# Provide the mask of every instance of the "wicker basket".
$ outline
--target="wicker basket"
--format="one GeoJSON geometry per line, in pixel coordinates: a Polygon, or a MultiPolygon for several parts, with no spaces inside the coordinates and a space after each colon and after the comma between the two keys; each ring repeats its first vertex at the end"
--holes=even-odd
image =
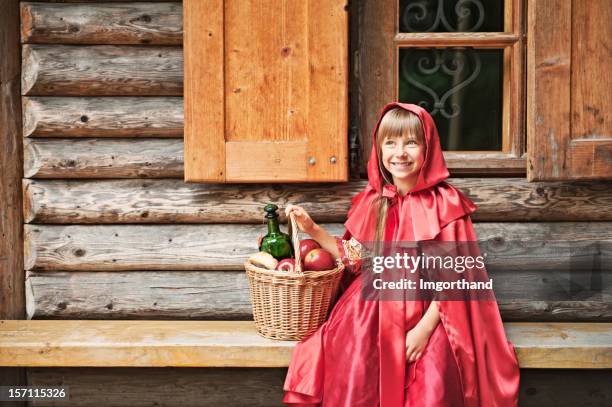
{"type": "Polygon", "coordinates": [[[334,269],[323,271],[313,271],[303,272],[300,257],[298,230],[293,214],[290,214],[289,233],[291,235],[295,254],[295,272],[270,270],[257,267],[247,260],[244,264],[248,278],[255,325],[258,332],[264,337],[279,340],[300,340],[317,330],[326,320],[332,302],[336,294],[344,267],[338,258],[337,265],[334,269]]]}

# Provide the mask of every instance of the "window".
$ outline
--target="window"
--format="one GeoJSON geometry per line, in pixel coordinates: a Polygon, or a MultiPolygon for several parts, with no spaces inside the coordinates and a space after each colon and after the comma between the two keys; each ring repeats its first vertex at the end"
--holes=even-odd
{"type": "Polygon", "coordinates": [[[380,92],[365,84],[361,113],[366,115],[360,126],[365,149],[370,149],[372,126],[369,111],[377,112],[387,100],[391,100],[419,104],[430,112],[438,128],[447,164],[453,174],[469,173],[476,174],[508,174],[525,172],[524,146],[525,142],[524,109],[524,25],[523,0],[400,0],[372,1],[366,0],[363,17],[364,27],[362,38],[364,56],[360,56],[360,67],[374,63],[374,67],[360,70],[362,83],[374,82],[391,90],[380,92]],[[391,75],[379,75],[385,64],[393,67],[391,75]],[[374,47],[386,48],[389,56],[384,56],[382,51],[373,51],[374,47]],[[384,19],[385,23],[374,26],[376,20],[384,19]],[[381,62],[373,61],[377,54],[381,62]]]}

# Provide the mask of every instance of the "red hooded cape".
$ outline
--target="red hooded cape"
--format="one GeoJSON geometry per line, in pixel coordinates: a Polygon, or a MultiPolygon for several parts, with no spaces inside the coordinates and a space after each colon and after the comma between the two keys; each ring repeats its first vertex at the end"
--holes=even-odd
{"type": "MultiPolygon", "coordinates": [[[[367,301],[343,298],[359,296],[355,275],[344,275],[342,289],[350,285],[344,292],[326,323],[315,333],[298,344],[294,352],[284,387],[286,391],[284,402],[302,405],[311,405],[404,407],[404,385],[406,378],[405,336],[425,310],[415,302],[389,301],[378,301],[373,304],[367,301]]],[[[374,130],[373,145],[368,165],[368,186],[353,199],[346,223],[345,239],[353,237],[362,242],[374,241],[377,213],[372,208],[373,201],[381,194],[390,200],[385,231],[385,241],[477,241],[469,215],[476,210],[476,206],[457,189],[444,181],[449,176],[433,119],[425,110],[416,105],[393,102],[384,107],[374,130]],[[407,195],[401,196],[394,185],[384,185],[378,166],[376,138],[381,120],[386,112],[396,106],[415,113],[421,121],[425,133],[426,155],[415,186],[407,195]]],[[[479,301],[438,301],[440,317],[459,371],[464,407],[517,406],[518,402],[519,368],[512,344],[507,341],[496,300],[479,301]]],[[[469,253],[476,257],[480,253],[469,253]]]]}

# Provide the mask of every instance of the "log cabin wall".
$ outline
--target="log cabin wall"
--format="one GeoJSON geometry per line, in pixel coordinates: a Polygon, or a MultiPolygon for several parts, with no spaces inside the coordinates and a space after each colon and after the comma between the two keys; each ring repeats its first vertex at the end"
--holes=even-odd
{"type": "MultiPolygon", "coordinates": [[[[256,250],[256,238],[263,231],[262,206],[268,202],[301,204],[338,236],[352,197],[365,186],[365,179],[342,184],[226,185],[187,184],[183,180],[182,25],[181,2],[112,2],[105,3],[25,2],[21,4],[24,171],[23,190],[25,226],[26,311],[31,319],[251,319],[247,280],[241,265],[244,258],[256,250]]],[[[514,258],[510,241],[582,241],[581,255],[591,259],[612,243],[612,199],[609,182],[529,183],[523,178],[455,178],[450,180],[480,207],[474,218],[479,240],[495,243],[496,252],[489,269],[503,298],[500,305],[504,321],[612,321],[611,300],[595,292],[575,291],[561,301],[546,282],[557,265],[546,247],[529,248],[514,258]],[[510,272],[506,266],[509,257],[513,260],[510,272]]],[[[30,385],[67,384],[80,405],[142,405],[160,404],[203,405],[240,405],[248,397],[249,405],[280,405],[285,369],[28,369],[30,385]],[[179,386],[189,390],[176,398],[179,386]]],[[[525,371],[522,380],[522,405],[558,405],[569,402],[611,400],[603,385],[611,378],[608,372],[525,371]],[[573,383],[557,398],[559,383],[573,383]]]]}

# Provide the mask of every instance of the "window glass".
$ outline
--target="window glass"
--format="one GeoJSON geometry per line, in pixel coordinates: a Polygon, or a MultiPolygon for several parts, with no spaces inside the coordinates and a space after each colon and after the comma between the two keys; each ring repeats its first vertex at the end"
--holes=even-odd
{"type": "Polygon", "coordinates": [[[502,0],[400,0],[399,27],[401,32],[503,32],[504,23],[503,18],[504,5],[502,0]]]}
{"type": "Polygon", "coordinates": [[[437,123],[443,150],[502,150],[503,50],[489,49],[455,48],[436,49],[432,48],[400,48],[399,53],[399,101],[417,104],[425,108],[437,123]]]}

